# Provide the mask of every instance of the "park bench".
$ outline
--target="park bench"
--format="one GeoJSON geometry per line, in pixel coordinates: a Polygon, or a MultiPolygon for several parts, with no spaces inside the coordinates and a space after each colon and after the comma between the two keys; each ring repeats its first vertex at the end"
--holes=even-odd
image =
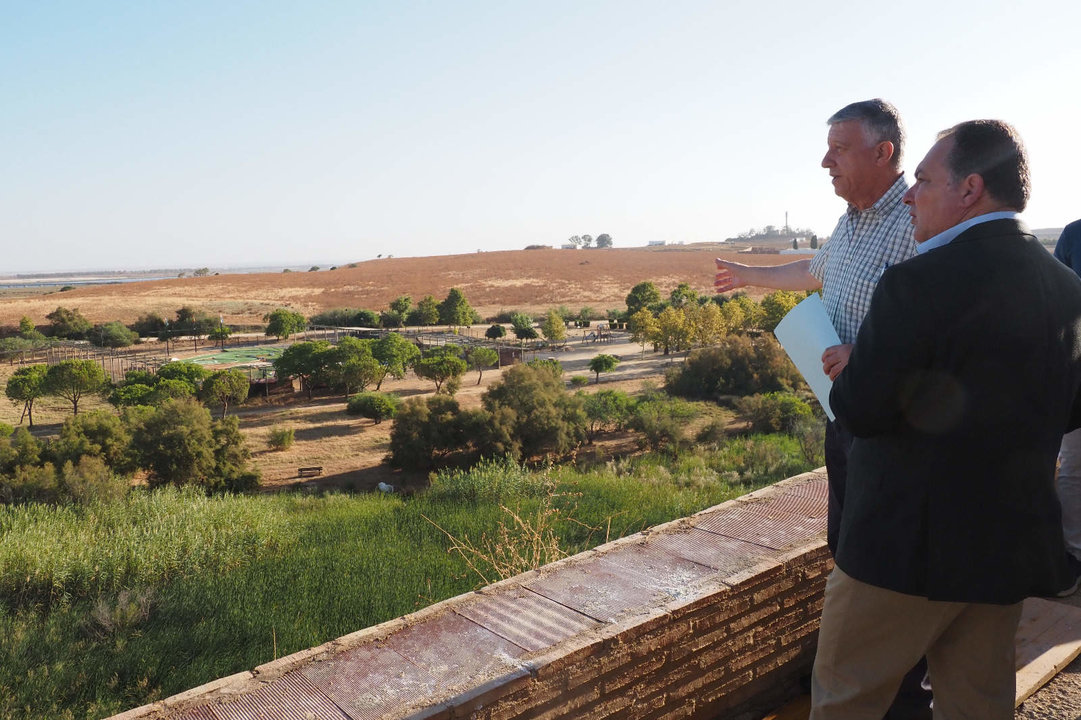
{"type": "Polygon", "coordinates": [[[298,477],[304,478],[318,476],[322,474],[323,468],[320,466],[313,466],[311,467],[302,467],[298,468],[298,477]]]}

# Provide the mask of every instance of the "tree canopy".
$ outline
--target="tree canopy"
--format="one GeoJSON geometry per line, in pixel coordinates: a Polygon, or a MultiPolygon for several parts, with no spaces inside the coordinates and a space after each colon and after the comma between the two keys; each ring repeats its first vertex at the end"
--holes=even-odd
{"type": "Polygon", "coordinates": [[[556,310],[553,309],[548,311],[544,319],[541,323],[541,331],[545,338],[551,343],[556,343],[561,342],[566,339],[566,324],[561,314],[556,310]]]}
{"type": "Polygon", "coordinates": [[[203,382],[200,392],[200,398],[207,402],[222,405],[222,418],[226,417],[229,404],[239,403],[247,399],[250,385],[248,378],[242,371],[232,368],[211,373],[203,382]]]}
{"type": "Polygon", "coordinates": [[[286,339],[295,333],[303,330],[306,326],[306,321],[303,315],[286,308],[279,308],[264,316],[264,321],[268,323],[264,335],[276,337],[280,340],[286,339]]]}
{"type": "Polygon", "coordinates": [[[661,299],[660,293],[652,282],[648,281],[643,281],[634,286],[626,297],[627,312],[628,316],[633,315],[643,308],[648,308],[653,305],[660,303],[661,299]]]}
{"type": "Polygon", "coordinates": [[[599,383],[599,377],[602,372],[610,372],[619,364],[620,360],[618,357],[608,354],[598,354],[589,361],[589,369],[596,374],[596,382],[599,383]]]}
{"type": "Polygon", "coordinates": [[[460,348],[455,345],[446,345],[425,350],[414,365],[414,371],[418,377],[424,378],[434,382],[436,386],[436,393],[444,392],[453,395],[457,388],[459,380],[467,368],[466,361],[460,357],[460,348]]]}
{"type": "Polygon", "coordinates": [[[90,322],[82,316],[78,309],[70,309],[59,306],[45,317],[50,321],[50,331],[54,337],[66,339],[84,339],[92,327],[90,322]]]}
{"type": "Polygon", "coordinates": [[[420,351],[415,344],[407,340],[399,334],[391,332],[376,340],[371,346],[372,355],[378,362],[382,369],[376,380],[376,391],[380,389],[383,382],[388,375],[396,379],[402,379],[420,356],[420,351]]]}
{"type": "Polygon", "coordinates": [[[16,403],[23,403],[23,414],[28,417],[29,427],[33,429],[33,405],[36,400],[48,393],[46,383],[47,365],[39,364],[19,368],[9,378],[6,385],[6,396],[16,403]]]}
{"type": "Polygon", "coordinates": [[[475,313],[462,292],[456,288],[452,288],[442,303],[438,305],[439,322],[449,326],[468,326],[473,323],[475,313]]]}
{"type": "Polygon", "coordinates": [[[101,365],[92,360],[71,359],[62,361],[49,367],[46,372],[45,385],[48,394],[64,398],[73,404],[73,414],[78,414],[78,403],[84,395],[98,392],[105,387],[106,379],[101,365]]]}
{"type": "Polygon", "coordinates": [[[311,399],[314,386],[317,382],[327,380],[333,360],[333,349],[328,341],[313,341],[297,342],[285,349],[281,355],[272,363],[279,378],[296,377],[300,379],[302,387],[311,399]]]}
{"type": "Polygon", "coordinates": [[[468,361],[470,367],[478,372],[477,386],[481,381],[484,369],[494,366],[499,362],[499,354],[495,349],[486,347],[475,347],[469,352],[468,361]]]}

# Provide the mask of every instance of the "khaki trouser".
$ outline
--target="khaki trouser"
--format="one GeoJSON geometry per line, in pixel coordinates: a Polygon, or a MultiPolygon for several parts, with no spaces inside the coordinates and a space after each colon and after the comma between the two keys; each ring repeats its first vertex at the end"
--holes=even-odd
{"type": "Polygon", "coordinates": [[[820,635],[812,679],[812,709],[810,720],[881,720],[892,702],[902,678],[921,656],[926,655],[934,696],[934,720],[1012,720],[1014,716],[1015,681],[1014,640],[1021,613],[1021,602],[1009,606],[931,601],[926,598],[899,593],[859,582],[835,567],[827,582],[820,635]]]}

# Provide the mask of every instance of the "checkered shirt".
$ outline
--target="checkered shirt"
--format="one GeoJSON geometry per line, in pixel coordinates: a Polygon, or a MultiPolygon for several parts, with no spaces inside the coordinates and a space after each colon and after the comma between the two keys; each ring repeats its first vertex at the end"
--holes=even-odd
{"type": "Polygon", "coordinates": [[[910,217],[902,199],[909,186],[902,175],[874,205],[862,211],[851,205],[839,221],[831,236],[811,261],[809,270],[822,284],[824,305],[842,343],[854,343],[861,323],[869,308],[872,294],[879,279],[886,268],[914,256],[916,249],[910,217]]]}

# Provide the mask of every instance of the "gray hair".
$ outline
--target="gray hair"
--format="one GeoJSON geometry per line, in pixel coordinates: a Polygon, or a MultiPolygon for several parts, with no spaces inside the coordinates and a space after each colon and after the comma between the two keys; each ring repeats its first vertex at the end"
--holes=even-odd
{"type": "Polygon", "coordinates": [[[859,121],[867,134],[870,141],[876,144],[885,141],[890,141],[895,149],[891,161],[894,167],[900,167],[903,155],[904,129],[898,110],[892,104],[879,98],[849,104],[832,115],[826,122],[830,125],[851,120],[859,121]]]}

